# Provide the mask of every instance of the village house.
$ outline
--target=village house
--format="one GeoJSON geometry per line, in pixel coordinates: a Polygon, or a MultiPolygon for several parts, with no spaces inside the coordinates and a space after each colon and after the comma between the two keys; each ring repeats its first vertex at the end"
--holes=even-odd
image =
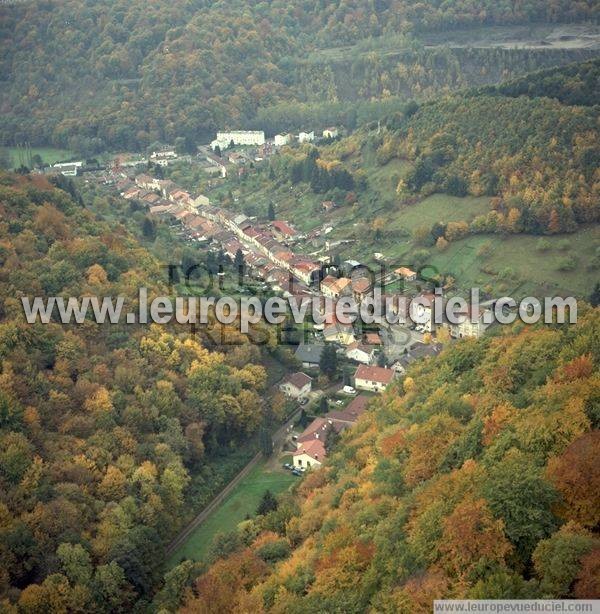
{"type": "Polygon", "coordinates": [[[352,290],[354,297],[357,302],[361,302],[363,300],[372,293],[373,290],[371,281],[365,277],[361,277],[352,281],[352,290]]]}
{"type": "Polygon", "coordinates": [[[298,467],[315,468],[321,466],[326,456],[326,440],[333,431],[339,433],[353,425],[365,411],[370,400],[366,395],[359,395],[349,403],[345,409],[337,411],[330,411],[323,417],[316,418],[297,439],[297,448],[293,455],[293,465],[298,467]]]}
{"type": "Polygon", "coordinates": [[[324,347],[322,344],[300,344],[296,350],[295,357],[301,364],[303,368],[315,368],[319,367],[321,357],[324,347]]]}
{"type": "Polygon", "coordinates": [[[438,355],[443,350],[443,345],[439,343],[433,344],[426,344],[418,342],[411,346],[401,358],[393,364],[391,368],[398,374],[404,375],[411,364],[417,361],[438,355]]]}
{"type": "Polygon", "coordinates": [[[157,194],[154,192],[149,192],[143,196],[143,197],[139,199],[145,204],[149,206],[159,204],[159,202],[162,202],[162,198],[157,194]]]}
{"type": "Polygon", "coordinates": [[[167,214],[172,208],[174,206],[170,204],[158,204],[160,205],[155,205],[150,207],[149,212],[151,215],[155,215],[159,216],[167,214]]]}
{"type": "Polygon", "coordinates": [[[321,293],[325,296],[333,299],[337,299],[341,296],[345,296],[351,294],[351,280],[344,277],[338,278],[328,275],[321,282],[320,287],[321,293]]]}
{"type": "Polygon", "coordinates": [[[191,199],[191,203],[194,208],[206,207],[210,206],[210,202],[209,198],[204,195],[201,194],[191,199]]]}
{"type": "Polygon", "coordinates": [[[325,200],[327,201],[322,201],[321,206],[324,212],[329,212],[336,208],[336,206],[337,206],[335,202],[331,200],[325,200]]]}
{"type": "Polygon", "coordinates": [[[337,138],[338,134],[338,129],[335,127],[328,127],[323,130],[322,134],[323,138],[337,138]]]}
{"type": "Polygon", "coordinates": [[[181,188],[171,180],[167,179],[168,180],[160,179],[154,179],[154,189],[158,190],[165,199],[168,199],[170,193],[181,188]]]}
{"type": "Polygon", "coordinates": [[[300,132],[298,135],[298,142],[301,143],[309,142],[313,142],[315,138],[314,131],[310,131],[312,132],[300,132]]]}
{"type": "Polygon", "coordinates": [[[324,417],[331,422],[336,431],[340,432],[346,428],[353,425],[366,410],[367,406],[371,399],[371,397],[363,394],[359,394],[342,410],[329,411],[324,417]]]}
{"type": "Polygon", "coordinates": [[[292,271],[295,276],[308,286],[312,285],[318,278],[318,274],[321,269],[321,265],[313,261],[301,259],[292,265],[292,271]]]}
{"type": "Polygon", "coordinates": [[[297,237],[297,233],[290,225],[283,221],[279,220],[276,220],[271,223],[275,237],[279,240],[283,241],[288,240],[292,240],[297,237]]]}
{"type": "Polygon", "coordinates": [[[405,267],[400,267],[396,269],[395,268],[394,272],[397,276],[407,281],[415,281],[417,278],[417,273],[409,268],[405,267]]]}
{"type": "Polygon", "coordinates": [[[364,336],[364,342],[366,345],[377,346],[382,346],[382,341],[380,335],[376,332],[367,332],[364,336]]]}
{"type": "Polygon", "coordinates": [[[125,199],[129,200],[137,198],[140,193],[142,189],[138,187],[131,187],[120,194],[125,199]]]}
{"type": "Polygon", "coordinates": [[[315,468],[320,467],[326,455],[325,443],[319,439],[313,439],[299,445],[293,456],[293,465],[298,467],[315,468]]]}
{"type": "Polygon", "coordinates": [[[337,343],[343,346],[348,346],[356,341],[353,328],[351,324],[343,324],[338,322],[337,322],[324,326],[323,333],[324,340],[329,343],[337,343]]]}
{"type": "Polygon", "coordinates": [[[244,157],[238,152],[231,152],[226,155],[227,159],[233,164],[234,164],[238,165],[243,163],[244,161],[244,157]]]}
{"type": "Polygon", "coordinates": [[[354,387],[359,390],[378,392],[383,392],[393,380],[396,374],[394,370],[375,366],[360,365],[357,369],[354,376],[355,383],[354,387]]]}
{"type": "Polygon", "coordinates": [[[370,365],[375,361],[376,354],[375,349],[373,346],[366,345],[356,341],[348,346],[346,350],[346,357],[349,359],[363,364],[370,365]]]}
{"type": "Polygon", "coordinates": [[[480,338],[491,324],[493,320],[490,309],[480,308],[477,312],[470,304],[465,311],[456,313],[459,319],[459,323],[450,323],[445,320],[442,326],[447,329],[451,337],[456,338],[480,338]]]}
{"type": "Polygon", "coordinates": [[[291,135],[288,133],[284,134],[276,134],[274,137],[274,144],[276,147],[280,147],[289,144],[291,141],[291,135]]]}
{"type": "Polygon", "coordinates": [[[435,327],[434,308],[435,310],[435,295],[432,293],[422,293],[412,298],[410,305],[410,318],[417,326],[421,326],[425,332],[432,332],[435,327]]]}
{"type": "Polygon", "coordinates": [[[135,181],[136,185],[141,188],[148,190],[155,190],[160,189],[160,185],[159,180],[147,174],[141,174],[136,176],[135,181]]]}
{"type": "Polygon", "coordinates": [[[296,373],[286,376],[279,386],[280,391],[284,393],[287,397],[299,400],[306,398],[311,391],[312,387],[312,378],[301,372],[296,372],[296,373]]]}

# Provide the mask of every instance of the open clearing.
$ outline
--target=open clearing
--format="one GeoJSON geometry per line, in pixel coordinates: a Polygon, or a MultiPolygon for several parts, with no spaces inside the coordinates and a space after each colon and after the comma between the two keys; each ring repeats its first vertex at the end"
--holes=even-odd
{"type": "Polygon", "coordinates": [[[23,164],[28,165],[27,155],[30,151],[31,156],[39,155],[42,159],[43,163],[50,164],[70,159],[74,153],[68,150],[46,147],[31,147],[27,153],[25,149],[16,147],[9,147],[7,148],[12,160],[13,167],[17,167],[23,164]]]}
{"type": "Polygon", "coordinates": [[[267,468],[265,462],[261,462],[246,476],[217,510],[201,525],[190,536],[185,545],[174,553],[169,560],[167,566],[171,567],[186,559],[201,561],[205,558],[213,538],[218,533],[231,531],[249,515],[253,516],[265,491],[269,490],[276,495],[286,490],[295,482],[300,480],[289,472],[279,468],[271,470],[267,468]]]}

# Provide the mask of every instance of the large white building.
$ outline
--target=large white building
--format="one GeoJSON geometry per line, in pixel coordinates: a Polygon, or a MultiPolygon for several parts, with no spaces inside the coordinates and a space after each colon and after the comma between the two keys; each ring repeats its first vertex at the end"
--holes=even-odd
{"type": "Polygon", "coordinates": [[[211,142],[211,147],[214,151],[217,146],[221,149],[227,148],[233,140],[234,145],[259,146],[265,144],[265,138],[264,131],[223,131],[221,132],[217,132],[216,139],[211,142]]]}
{"type": "Polygon", "coordinates": [[[52,168],[57,170],[64,176],[77,176],[78,170],[82,168],[84,162],[80,161],[64,163],[58,163],[54,164],[52,168]]]}

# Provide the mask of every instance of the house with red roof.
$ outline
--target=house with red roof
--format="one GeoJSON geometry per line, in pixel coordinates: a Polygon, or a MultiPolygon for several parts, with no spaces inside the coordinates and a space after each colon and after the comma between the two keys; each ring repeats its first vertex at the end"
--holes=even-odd
{"type": "Polygon", "coordinates": [[[311,391],[312,387],[312,378],[301,372],[296,372],[285,377],[283,381],[279,384],[279,389],[288,397],[296,399],[301,399],[306,398],[311,391]]]}
{"type": "Polygon", "coordinates": [[[296,238],[298,234],[291,226],[284,221],[276,220],[271,223],[275,237],[279,240],[290,240],[296,238]]]}
{"type": "Polygon", "coordinates": [[[393,380],[396,374],[394,370],[376,366],[361,365],[360,364],[357,369],[354,376],[355,383],[354,386],[357,390],[362,390],[376,392],[383,392],[393,380]]]}
{"type": "Polygon", "coordinates": [[[349,403],[345,409],[337,411],[329,411],[325,416],[316,418],[296,440],[297,449],[293,455],[293,465],[297,467],[319,467],[326,456],[326,440],[333,431],[338,433],[352,426],[366,410],[370,398],[364,395],[359,395],[349,403]]]}

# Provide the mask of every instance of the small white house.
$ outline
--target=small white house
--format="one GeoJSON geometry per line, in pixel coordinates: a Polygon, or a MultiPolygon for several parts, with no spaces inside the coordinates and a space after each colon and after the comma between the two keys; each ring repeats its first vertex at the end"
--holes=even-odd
{"type": "Polygon", "coordinates": [[[301,143],[309,142],[313,142],[315,138],[314,131],[312,131],[308,133],[306,132],[300,132],[298,135],[298,142],[301,143]]]}
{"type": "Polygon", "coordinates": [[[323,138],[337,138],[337,137],[339,133],[337,128],[335,127],[329,127],[324,129],[322,134],[323,138]]]}
{"type": "Polygon", "coordinates": [[[317,439],[315,439],[300,445],[293,455],[293,465],[297,467],[316,468],[321,466],[322,462],[326,455],[326,450],[323,442],[317,439]]]}
{"type": "Polygon", "coordinates": [[[312,378],[302,372],[298,372],[287,376],[279,386],[280,391],[284,393],[287,397],[300,400],[307,397],[311,391],[312,387],[312,378]]]}
{"type": "Polygon", "coordinates": [[[276,147],[280,147],[289,144],[291,141],[291,135],[288,133],[284,134],[278,134],[274,136],[274,144],[276,147]]]}
{"type": "Polygon", "coordinates": [[[366,345],[356,341],[348,346],[346,350],[346,357],[351,360],[367,365],[373,364],[375,357],[375,349],[371,346],[366,345]]]}
{"type": "Polygon", "coordinates": [[[392,381],[396,375],[395,370],[374,366],[360,365],[357,369],[354,376],[355,382],[354,388],[362,390],[377,392],[383,392],[392,381]]]}

